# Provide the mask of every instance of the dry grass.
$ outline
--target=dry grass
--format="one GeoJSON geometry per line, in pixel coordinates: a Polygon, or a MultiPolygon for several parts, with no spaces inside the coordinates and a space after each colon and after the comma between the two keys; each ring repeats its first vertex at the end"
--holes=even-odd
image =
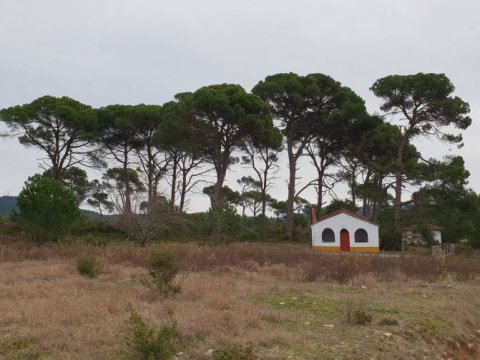
{"type": "MultiPolygon", "coordinates": [[[[344,255],[340,254],[335,255],[313,252],[305,245],[282,244],[271,245],[236,243],[228,245],[206,246],[192,244],[170,243],[169,247],[177,256],[181,270],[194,272],[209,271],[228,266],[271,268],[276,266],[276,274],[280,275],[283,266],[287,278],[309,282],[316,281],[331,281],[341,283],[348,283],[358,276],[373,275],[378,281],[390,282],[407,278],[425,281],[436,281],[453,275],[458,282],[471,280],[480,273],[480,264],[478,254],[468,257],[451,257],[444,260],[427,256],[401,256],[388,254],[384,256],[353,254],[344,255]]],[[[0,242],[0,261],[50,260],[71,259],[81,254],[88,254],[104,259],[107,263],[131,266],[147,266],[152,251],[156,246],[139,247],[128,243],[103,247],[97,247],[78,242],[58,244],[36,244],[26,240],[22,241],[12,238],[1,237],[0,242]]]]}
{"type": "Polygon", "coordinates": [[[176,278],[183,290],[176,298],[159,299],[140,280],[149,275],[146,266],[152,249],[123,245],[96,247],[76,243],[39,245],[2,238],[0,250],[0,359],[130,359],[131,353],[126,347],[126,322],[130,305],[149,323],[159,325],[175,318],[178,330],[178,350],[187,353],[191,359],[203,359],[207,349],[235,346],[252,347],[261,358],[286,359],[380,358],[390,351],[393,359],[419,359],[428,352],[433,358],[444,351],[455,354],[455,341],[459,340],[461,353],[479,355],[473,350],[464,347],[479,341],[476,330],[480,330],[480,284],[475,278],[479,261],[474,255],[463,267],[461,259],[449,259],[445,264],[429,258],[388,258],[365,256],[332,256],[311,253],[307,248],[291,245],[274,246],[237,244],[228,246],[210,247],[179,244],[171,245],[179,260],[182,273],[176,278]],[[75,260],[79,253],[93,254],[101,261],[103,271],[96,280],[83,278],[75,271],[75,260]],[[346,323],[345,307],[349,302],[360,300],[373,319],[371,324],[359,327],[346,323]],[[395,319],[398,323],[383,324],[383,318],[395,319]],[[387,331],[393,335],[390,339],[382,334],[387,331]]]}

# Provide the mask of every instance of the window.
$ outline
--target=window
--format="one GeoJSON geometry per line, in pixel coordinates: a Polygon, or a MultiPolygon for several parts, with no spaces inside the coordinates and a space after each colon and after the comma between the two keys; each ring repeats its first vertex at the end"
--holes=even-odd
{"type": "Polygon", "coordinates": [[[368,236],[367,232],[363,229],[358,229],[355,233],[355,242],[358,243],[367,243],[368,241],[368,236]]]}
{"type": "Polygon", "coordinates": [[[329,228],[327,228],[323,230],[322,235],[322,242],[326,243],[330,243],[335,242],[335,236],[333,230],[329,228]]]}

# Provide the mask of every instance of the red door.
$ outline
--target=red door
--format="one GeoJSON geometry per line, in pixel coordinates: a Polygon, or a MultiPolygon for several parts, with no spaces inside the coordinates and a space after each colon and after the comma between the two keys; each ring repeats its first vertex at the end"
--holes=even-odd
{"type": "Polygon", "coordinates": [[[342,251],[350,251],[350,244],[349,233],[347,230],[343,229],[340,233],[340,247],[342,251]]]}

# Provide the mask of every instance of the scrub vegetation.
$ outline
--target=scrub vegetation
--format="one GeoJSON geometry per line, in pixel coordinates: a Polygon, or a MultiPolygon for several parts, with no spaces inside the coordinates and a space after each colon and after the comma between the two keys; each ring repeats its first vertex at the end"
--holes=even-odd
{"type": "Polygon", "coordinates": [[[243,243],[209,246],[190,243],[173,243],[141,247],[126,243],[97,246],[78,242],[38,244],[22,238],[2,235],[0,239],[0,340],[0,355],[4,358],[33,359],[140,359],[150,353],[198,359],[305,359],[380,358],[409,359],[438,358],[473,359],[479,356],[480,333],[479,292],[480,261],[477,254],[450,256],[446,260],[416,256],[342,255],[312,253],[308,248],[298,244],[253,244],[243,243]],[[161,264],[174,262],[179,269],[174,281],[183,289],[173,297],[159,297],[143,284],[151,279],[152,255],[160,251],[161,255],[161,264]],[[103,264],[101,273],[94,279],[80,276],[75,268],[78,253],[92,255],[103,264]]]}

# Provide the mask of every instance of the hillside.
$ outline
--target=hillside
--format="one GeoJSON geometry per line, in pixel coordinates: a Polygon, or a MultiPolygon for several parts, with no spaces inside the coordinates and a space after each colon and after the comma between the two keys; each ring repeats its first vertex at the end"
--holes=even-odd
{"type": "Polygon", "coordinates": [[[16,197],[12,196],[1,196],[0,199],[0,217],[5,217],[9,216],[9,215],[16,206],[16,197]]]}
{"type": "MultiPolygon", "coordinates": [[[[18,199],[14,196],[1,196],[0,199],[0,218],[4,218],[9,216],[11,213],[16,207],[16,199],[18,199]]],[[[89,210],[85,209],[81,209],[81,213],[88,218],[99,218],[102,216],[96,212],[89,210]]]]}

